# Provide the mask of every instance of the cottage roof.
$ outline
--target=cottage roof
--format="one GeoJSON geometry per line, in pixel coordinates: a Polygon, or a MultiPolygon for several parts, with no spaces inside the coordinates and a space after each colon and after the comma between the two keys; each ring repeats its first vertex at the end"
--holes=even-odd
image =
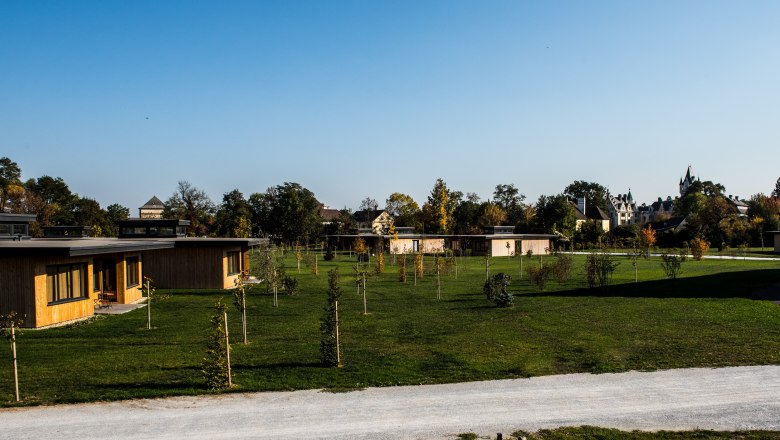
{"type": "Polygon", "coordinates": [[[160,199],[155,196],[154,196],[142,206],[141,205],[141,209],[164,209],[164,204],[160,199]]]}

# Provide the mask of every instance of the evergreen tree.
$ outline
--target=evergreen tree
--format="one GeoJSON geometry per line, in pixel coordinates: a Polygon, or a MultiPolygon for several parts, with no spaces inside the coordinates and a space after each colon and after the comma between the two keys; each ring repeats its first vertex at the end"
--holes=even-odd
{"type": "Polygon", "coordinates": [[[320,329],[322,337],[320,346],[321,358],[323,364],[330,367],[341,367],[341,362],[339,342],[338,302],[341,296],[340,278],[337,267],[328,272],[328,280],[327,305],[321,321],[320,329]]]}

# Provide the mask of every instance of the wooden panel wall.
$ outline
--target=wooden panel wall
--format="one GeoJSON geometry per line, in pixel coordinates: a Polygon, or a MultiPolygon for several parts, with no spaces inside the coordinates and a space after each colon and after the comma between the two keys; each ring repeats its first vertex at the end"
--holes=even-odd
{"type": "Polygon", "coordinates": [[[227,277],[227,265],[226,252],[231,251],[241,251],[240,247],[229,248],[221,247],[189,247],[185,248],[164,249],[144,252],[143,256],[144,266],[144,276],[151,277],[156,287],[163,288],[221,289],[233,286],[234,277],[227,277]]]}
{"type": "Polygon", "coordinates": [[[17,312],[24,320],[24,327],[42,327],[92,316],[94,312],[94,294],[92,290],[92,259],[87,257],[15,257],[15,258],[0,258],[0,312],[5,313],[12,310],[17,312]],[[86,281],[87,296],[83,299],[52,305],[48,304],[46,280],[46,265],[82,263],[87,265],[86,281]]]}

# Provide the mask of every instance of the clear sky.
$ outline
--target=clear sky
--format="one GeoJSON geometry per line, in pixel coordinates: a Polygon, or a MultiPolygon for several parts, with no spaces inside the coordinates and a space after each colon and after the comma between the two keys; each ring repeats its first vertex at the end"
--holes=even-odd
{"type": "Polygon", "coordinates": [[[740,197],[771,191],[780,172],[780,2],[774,1],[420,1],[49,1],[0,1],[0,154],[18,162],[25,177],[60,176],[79,194],[97,199],[104,206],[116,202],[135,210],[153,195],[167,200],[180,180],[188,180],[220,203],[223,194],[237,187],[247,196],[286,181],[302,183],[327,205],[354,208],[368,195],[381,203],[395,191],[411,194],[421,205],[439,176],[453,189],[489,197],[497,183],[513,183],[531,199],[560,192],[573,180],[596,181],[617,194],[631,190],[640,203],[677,193],[677,183],[690,163],[702,180],[715,180],[740,197]]]}

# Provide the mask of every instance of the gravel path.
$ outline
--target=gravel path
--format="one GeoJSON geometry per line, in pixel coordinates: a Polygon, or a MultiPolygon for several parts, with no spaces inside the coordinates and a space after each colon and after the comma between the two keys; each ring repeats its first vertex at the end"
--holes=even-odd
{"type": "Polygon", "coordinates": [[[691,369],[594,375],[580,374],[454,384],[376,388],[346,393],[329,393],[315,390],[292,392],[251,393],[201,397],[183,397],[0,410],[0,439],[79,439],[329,439],[447,439],[465,431],[486,435],[502,431],[506,435],[517,429],[532,430],[570,425],[591,425],[629,430],[688,430],[696,428],[722,430],[762,429],[780,430],[780,365],[710,369],[691,369]]]}

